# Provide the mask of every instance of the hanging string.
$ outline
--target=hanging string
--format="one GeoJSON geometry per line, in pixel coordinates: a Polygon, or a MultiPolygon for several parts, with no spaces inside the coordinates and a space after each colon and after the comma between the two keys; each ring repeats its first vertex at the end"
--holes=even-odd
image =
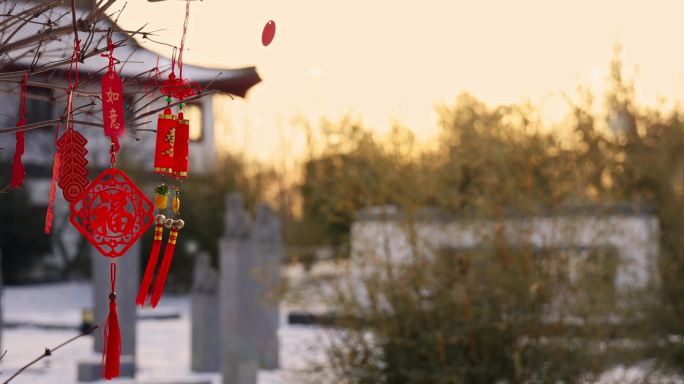
{"type": "MultiPolygon", "coordinates": [[[[69,70],[67,76],[67,82],[69,86],[67,93],[66,122],[67,130],[73,129],[73,118],[72,114],[73,110],[73,92],[78,86],[78,60],[80,48],[80,40],[75,39],[74,46],[74,50],[71,58],[69,70]]],[[[53,161],[52,177],[48,205],[46,213],[45,224],[44,230],[47,235],[51,232],[54,215],[53,209],[57,184],[59,177],[59,170],[61,163],[59,152],[57,152],[53,161]]],[[[59,134],[59,126],[57,124],[55,136],[55,146],[57,145],[59,134]]]]}
{"type": "Polygon", "coordinates": [[[109,314],[107,319],[103,328],[103,345],[102,368],[102,375],[105,380],[109,380],[119,376],[120,369],[121,338],[117,312],[116,295],[115,290],[117,270],[115,260],[110,265],[110,276],[111,288],[109,296],[109,314]]]}
{"type": "Polygon", "coordinates": [[[67,82],[69,86],[67,93],[68,94],[66,111],[67,115],[67,129],[73,129],[73,115],[72,117],[73,109],[73,94],[74,90],[78,87],[79,78],[78,67],[78,60],[80,48],[80,40],[76,40],[75,42],[73,55],[72,56],[68,73],[67,78],[67,82]]]}
{"type": "Polygon", "coordinates": [[[180,52],[178,57],[179,75],[180,79],[183,79],[183,56],[184,46],[188,25],[189,21],[190,5],[190,0],[186,0],[186,10],[182,36],[180,47],[180,52]]]}

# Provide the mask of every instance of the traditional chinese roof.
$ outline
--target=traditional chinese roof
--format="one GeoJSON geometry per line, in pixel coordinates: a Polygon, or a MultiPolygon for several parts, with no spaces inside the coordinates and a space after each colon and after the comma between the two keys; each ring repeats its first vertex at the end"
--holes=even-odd
{"type": "MultiPolygon", "coordinates": [[[[97,22],[97,31],[91,37],[87,52],[106,46],[105,30],[114,29],[113,38],[114,42],[126,40],[125,45],[115,49],[115,57],[122,62],[116,67],[122,77],[130,79],[137,77],[143,84],[148,77],[139,75],[158,68],[165,78],[171,66],[171,59],[161,56],[143,47],[127,33],[122,31],[112,20],[105,17],[97,22]]],[[[261,81],[255,67],[231,68],[213,68],[184,64],[183,69],[183,76],[190,81],[199,83],[203,87],[244,97],[249,89],[261,81]]],[[[43,34],[48,27],[42,24],[49,19],[53,22],[52,29],[72,26],[71,9],[60,5],[32,18],[40,23],[25,23],[8,42],[16,42],[31,36],[43,34]]],[[[58,39],[43,44],[40,50],[41,54],[37,61],[38,66],[47,64],[70,57],[73,51],[73,34],[69,33],[58,39]]],[[[102,71],[107,65],[109,59],[96,55],[79,64],[79,72],[86,75],[102,71]]],[[[19,48],[11,52],[15,56],[14,67],[29,67],[32,63],[34,54],[19,55],[36,47],[32,46],[23,51],[19,48]]],[[[36,4],[28,2],[16,4],[13,15],[36,4]]],[[[13,2],[0,4],[0,13],[7,15],[13,2]]],[[[83,9],[77,9],[77,19],[84,19],[91,13],[83,9]]],[[[79,36],[84,46],[88,43],[89,32],[79,32],[79,36]]],[[[58,71],[67,71],[68,64],[57,68],[58,71]]],[[[0,23],[4,21],[7,16],[0,16],[0,23]]]]}

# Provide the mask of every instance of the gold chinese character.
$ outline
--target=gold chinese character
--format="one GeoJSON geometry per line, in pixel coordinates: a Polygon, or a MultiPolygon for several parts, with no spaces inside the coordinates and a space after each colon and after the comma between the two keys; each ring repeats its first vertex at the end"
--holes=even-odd
{"type": "Polygon", "coordinates": [[[120,94],[116,92],[112,91],[111,85],[106,93],[107,99],[106,101],[109,103],[112,103],[119,100],[120,96],[120,94]]]}
{"type": "Polygon", "coordinates": [[[169,148],[161,153],[161,155],[173,157],[174,155],[175,133],[175,128],[171,128],[164,139],[164,141],[168,143],[169,144],[169,148]]]}

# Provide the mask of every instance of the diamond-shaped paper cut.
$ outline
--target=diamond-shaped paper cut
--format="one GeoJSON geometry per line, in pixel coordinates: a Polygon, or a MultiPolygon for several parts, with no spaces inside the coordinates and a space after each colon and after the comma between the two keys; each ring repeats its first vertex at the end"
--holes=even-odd
{"type": "Polygon", "coordinates": [[[70,221],[87,240],[105,256],[115,258],[123,255],[140,237],[152,224],[154,220],[152,203],[124,172],[114,168],[110,168],[102,172],[83,192],[71,205],[71,212],[70,221]]]}

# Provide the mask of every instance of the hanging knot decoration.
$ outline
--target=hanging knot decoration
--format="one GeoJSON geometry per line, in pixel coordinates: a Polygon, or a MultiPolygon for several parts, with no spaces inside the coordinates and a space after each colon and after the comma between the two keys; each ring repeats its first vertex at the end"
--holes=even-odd
{"type": "Polygon", "coordinates": [[[110,274],[111,288],[109,296],[109,313],[103,329],[103,350],[102,375],[105,380],[110,380],[119,376],[120,372],[121,335],[118,319],[116,299],[117,297],[115,290],[116,278],[116,263],[110,263],[110,274]]]}
{"type": "MultiPolygon", "coordinates": [[[[70,203],[77,199],[89,183],[87,178],[88,174],[87,166],[88,162],[86,158],[87,151],[86,146],[87,142],[86,138],[74,129],[73,120],[73,95],[74,91],[78,86],[78,60],[72,60],[73,70],[70,70],[68,79],[69,87],[67,100],[66,117],[67,130],[57,142],[57,151],[59,155],[60,164],[58,185],[62,190],[64,198],[70,203]],[[72,82],[72,72],[76,74],[72,82]]],[[[77,59],[79,42],[76,45],[74,56],[77,59]]]]}
{"type": "Polygon", "coordinates": [[[102,376],[106,381],[118,377],[120,373],[121,333],[118,319],[116,298],[116,258],[124,255],[130,248],[152,224],[154,220],[152,203],[124,172],[116,168],[116,155],[120,148],[118,137],[124,133],[123,98],[123,84],[114,67],[112,36],[108,36],[109,58],[109,69],[102,80],[102,100],[105,134],[110,137],[110,157],[111,167],[98,175],[71,203],[70,222],[103,256],[111,258],[110,271],[111,287],[109,297],[109,312],[104,328],[104,344],[102,362],[102,376]]]}
{"type": "MultiPolygon", "coordinates": [[[[25,169],[22,163],[22,159],[25,149],[25,132],[19,129],[16,133],[16,139],[15,150],[13,158],[12,174],[10,184],[10,189],[19,188],[23,186],[25,174],[25,169]]],[[[28,73],[25,73],[22,79],[19,102],[19,118],[16,124],[16,127],[22,127],[26,125],[26,92],[28,77],[28,73]]]]}
{"type": "Polygon", "coordinates": [[[136,298],[136,305],[143,307],[147,299],[149,289],[151,284],[161,248],[163,237],[163,231],[164,225],[167,219],[163,213],[168,205],[168,195],[169,189],[167,185],[162,184],[155,187],[154,207],[159,211],[155,218],[155,225],[154,236],[149,259],[140,285],[138,294],[136,298]]]}
{"type": "Polygon", "coordinates": [[[81,40],[75,39],[74,46],[67,78],[68,85],[67,92],[67,103],[65,117],[68,132],[59,140],[59,124],[55,131],[57,151],[54,156],[48,206],[45,221],[45,233],[50,234],[54,216],[53,208],[57,185],[62,188],[64,197],[71,203],[78,197],[88,183],[87,176],[87,163],[85,145],[86,139],[73,129],[73,94],[78,85],[78,60],[81,40]],[[61,157],[66,158],[66,163],[61,157]]]}
{"type": "MultiPolygon", "coordinates": [[[[122,256],[140,237],[151,225],[154,219],[152,203],[124,172],[113,167],[101,173],[71,205],[70,221],[85,238],[104,256],[112,258],[111,271],[111,285],[109,314],[104,328],[103,377],[108,380],[119,376],[121,340],[117,314],[115,285],[116,277],[116,269],[115,258],[122,256]]],[[[114,143],[112,143],[112,166],[115,160],[114,143]]]]}
{"type": "MultiPolygon", "coordinates": [[[[154,173],[164,176],[174,177],[180,184],[180,179],[187,178],[189,166],[188,158],[189,154],[189,121],[185,119],[182,111],[185,99],[198,94],[201,90],[197,84],[189,82],[183,78],[183,65],[182,60],[185,38],[188,24],[190,4],[189,0],[186,3],[185,20],[178,59],[179,77],[175,76],[176,58],[176,51],[175,47],[172,55],[171,72],[160,88],[160,92],[167,97],[167,108],[158,117],[157,131],[154,164],[154,173]],[[179,100],[179,111],[176,116],[170,106],[174,98],[179,100]]],[[[176,185],[174,189],[174,196],[172,206],[173,218],[169,218],[164,214],[168,204],[169,187],[163,183],[155,188],[155,206],[158,211],[155,221],[155,228],[152,248],[136,300],[137,305],[144,306],[150,292],[150,287],[161,249],[164,228],[170,229],[170,233],[156,279],[151,289],[150,302],[151,307],[156,307],[161,299],[173,256],[179,231],[185,226],[185,222],[180,218],[180,187],[176,185]]]]}
{"type": "Polygon", "coordinates": [[[101,173],[71,205],[71,214],[70,221],[85,238],[104,256],[114,258],[124,255],[127,251],[152,224],[154,219],[152,203],[124,172],[115,168],[109,168],[101,173]]]}
{"type": "Polygon", "coordinates": [[[118,138],[124,134],[125,128],[123,102],[123,83],[115,69],[115,61],[113,53],[114,49],[111,34],[107,36],[109,53],[101,56],[109,58],[108,72],[102,77],[101,84],[102,106],[103,113],[104,131],[106,136],[110,137],[115,146],[115,151],[119,151],[119,143],[118,138]]]}
{"type": "MultiPolygon", "coordinates": [[[[185,226],[185,222],[181,219],[178,218],[174,219],[168,218],[164,222],[164,227],[171,230],[169,236],[162,261],[158,273],[157,278],[152,289],[152,294],[150,300],[150,305],[153,309],[157,306],[162,296],[166,280],[169,272],[173,257],[179,231],[185,226]]],[[[180,209],[180,194],[179,190],[176,190],[172,206],[172,210],[175,216],[178,217],[180,209]]]]}

